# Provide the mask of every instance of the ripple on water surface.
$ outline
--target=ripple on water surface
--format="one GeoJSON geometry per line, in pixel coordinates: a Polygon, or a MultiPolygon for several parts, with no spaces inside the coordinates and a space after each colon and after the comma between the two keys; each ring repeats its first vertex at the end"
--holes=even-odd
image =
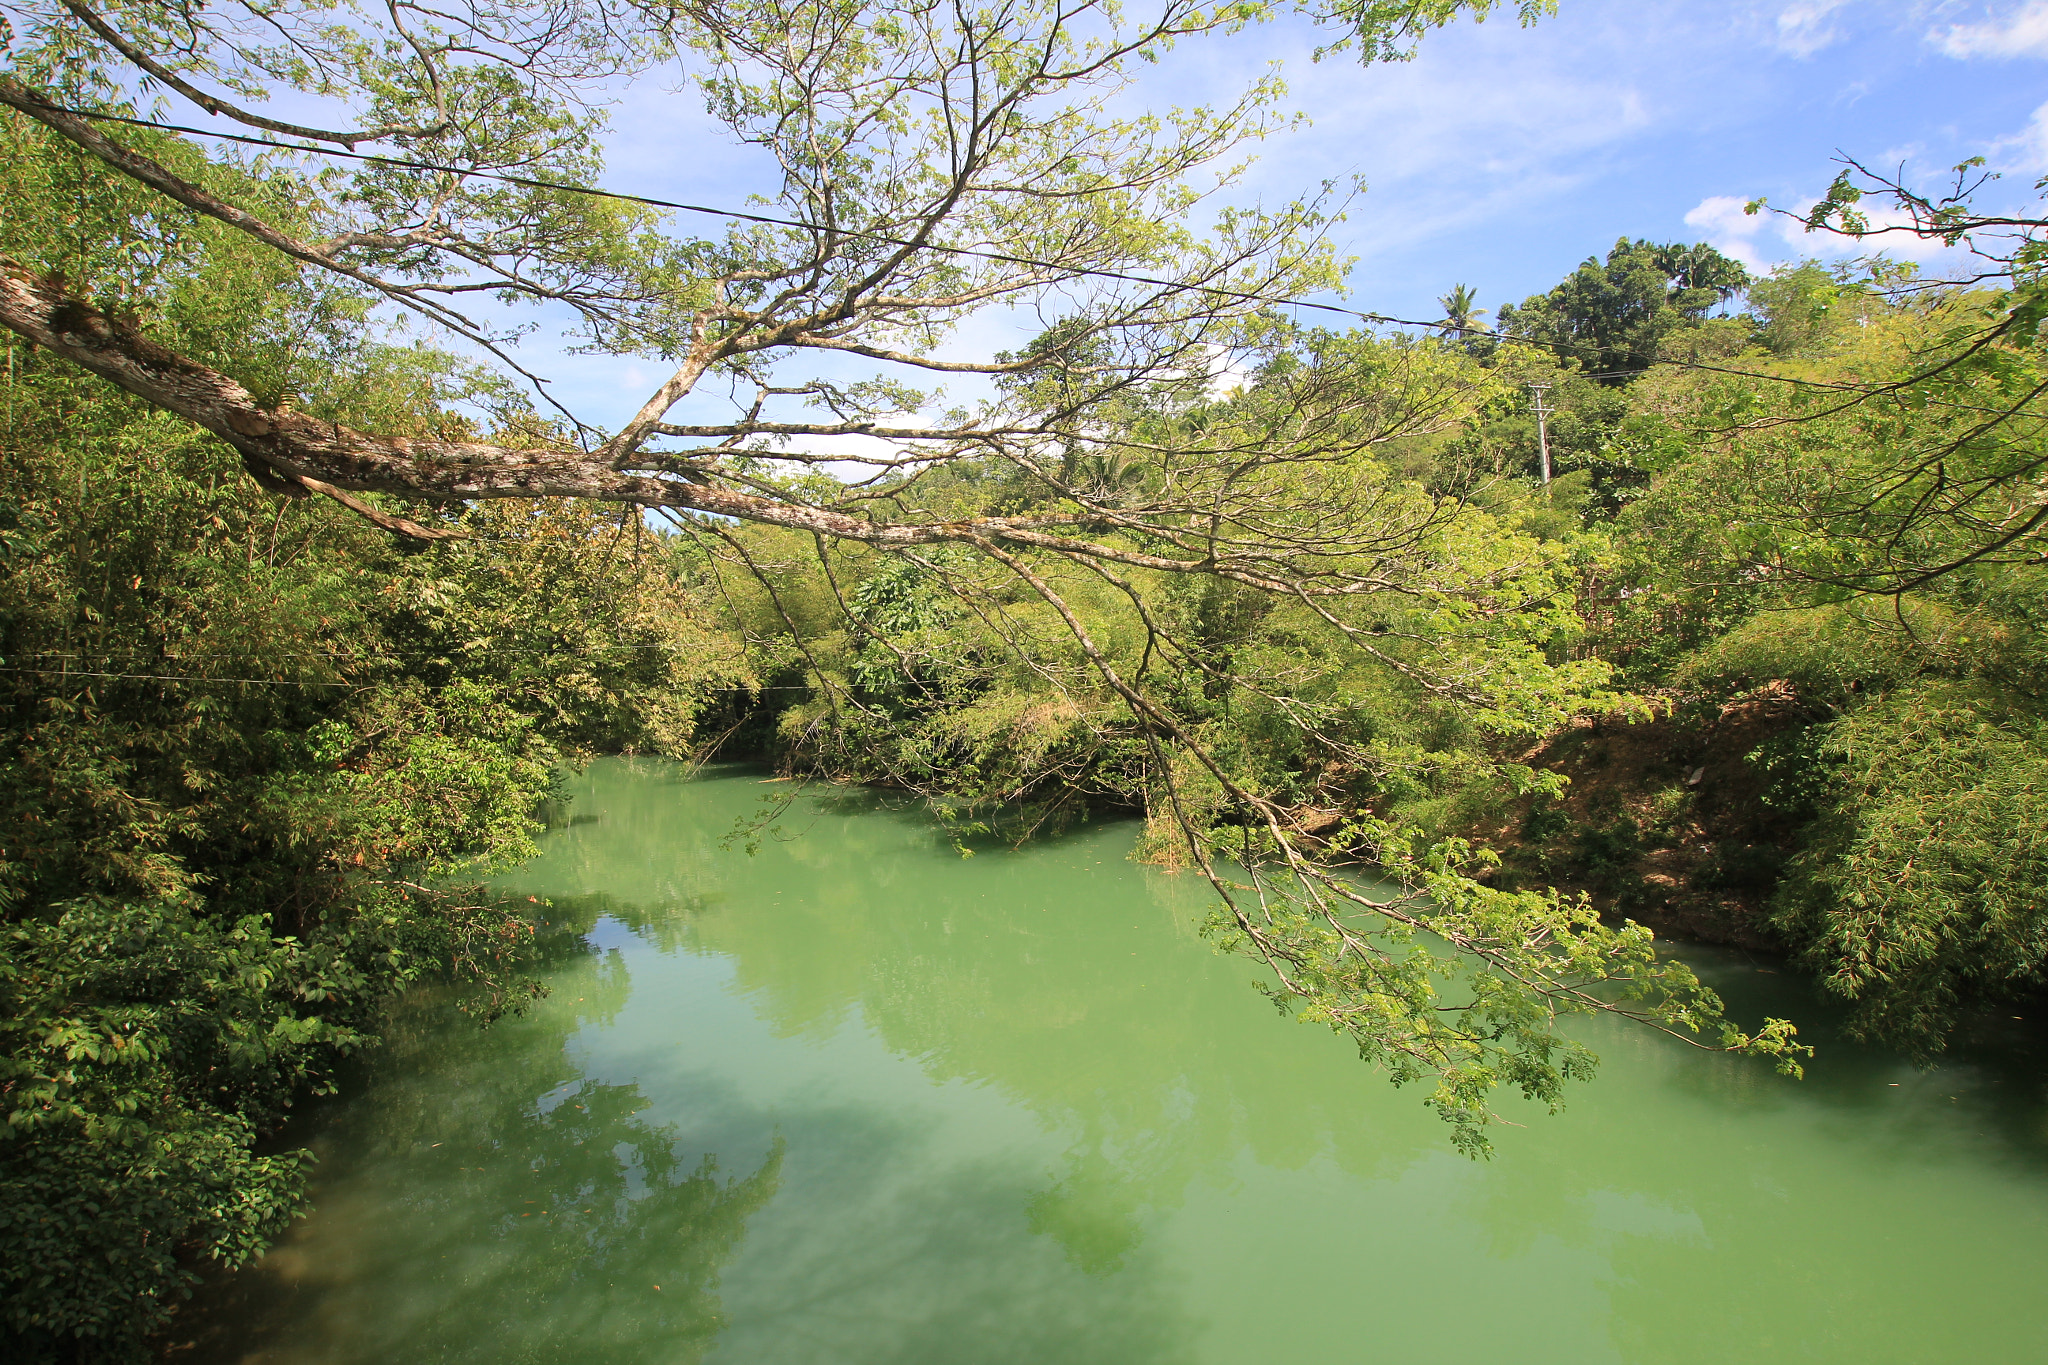
{"type": "MultiPolygon", "coordinates": [[[[1392,1090],[1329,1033],[1282,1020],[1248,985],[1253,968],[1202,943],[1203,888],[1129,863],[1130,825],[1098,827],[1027,849],[960,858],[921,817],[853,792],[802,796],[752,857],[720,842],[775,787],[734,772],[691,780],[674,765],[607,759],[578,779],[573,823],[546,836],[544,856],[507,879],[573,927],[539,1008],[482,1032],[432,999],[410,1002],[356,1092],[309,1121],[316,1209],[261,1263],[194,1309],[197,1359],[323,1365],[402,1361],[805,1365],[1243,1365],[1258,1361],[1513,1363],[1940,1362],[2036,1359],[2048,1321],[2048,1141],[2029,1038],[1934,1072],[1831,1044],[1804,1082],[1596,1022],[1584,1026],[1604,1066],[1557,1119],[1511,1109],[1490,1163],[1455,1157],[1415,1089],[1392,1090]]],[[[1702,953],[1697,960],[1743,1014],[1817,1011],[1791,979],[1702,953]]]]}

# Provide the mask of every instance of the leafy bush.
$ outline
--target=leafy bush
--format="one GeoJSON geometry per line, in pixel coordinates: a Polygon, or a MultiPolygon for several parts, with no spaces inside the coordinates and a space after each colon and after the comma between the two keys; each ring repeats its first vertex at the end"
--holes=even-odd
{"type": "Polygon", "coordinates": [[[289,1102],[292,1089],[322,1076],[361,1034],[320,1014],[313,999],[336,986],[327,954],[272,936],[260,917],[220,926],[179,900],[143,905],[83,900],[56,909],[55,917],[12,926],[0,944],[0,1080],[8,1109],[0,1121],[0,1258],[8,1270],[0,1322],[31,1354],[121,1357],[163,1318],[164,1309],[193,1277],[183,1258],[194,1250],[230,1266],[259,1251],[293,1214],[301,1187],[302,1154],[254,1155],[257,1120],[289,1102]]]}
{"type": "Polygon", "coordinates": [[[1694,874],[1693,885],[1706,890],[1763,891],[1775,886],[1783,873],[1787,857],[1784,851],[1772,844],[1758,844],[1724,840],[1716,844],[1708,861],[1694,874]]]}
{"type": "Polygon", "coordinates": [[[1915,646],[1918,633],[1935,632],[1953,613],[1935,603],[1912,603],[1895,615],[1888,607],[1858,601],[1758,613],[1693,653],[1673,673],[1678,686],[1724,690],[1776,680],[1790,681],[1802,698],[1825,704],[1841,704],[1857,694],[1898,684],[1927,667],[1924,652],[1915,646]]]}
{"type": "Polygon", "coordinates": [[[2038,719],[2002,708],[1980,688],[1930,683],[1893,694],[1826,727],[1822,753],[1841,764],[1841,787],[1773,903],[1772,922],[1796,943],[1830,990],[1856,1004],[1853,1023],[1862,1034],[1925,1053],[1939,1049],[1967,1008],[2041,985],[2048,967],[2048,732],[2038,719]]]}

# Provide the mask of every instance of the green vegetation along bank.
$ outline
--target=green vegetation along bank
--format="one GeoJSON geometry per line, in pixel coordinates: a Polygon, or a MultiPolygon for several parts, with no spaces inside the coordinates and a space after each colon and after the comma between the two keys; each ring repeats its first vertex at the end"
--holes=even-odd
{"type": "MultiPolygon", "coordinates": [[[[345,1057],[376,1040],[384,1005],[415,979],[454,975],[481,1020],[518,1005],[529,985],[521,966],[529,923],[468,887],[479,869],[523,858],[562,763],[596,750],[688,751],[700,712],[747,678],[744,661],[627,516],[591,507],[488,508],[463,514],[475,537],[412,553],[332,501],[277,498],[220,442],[15,341],[0,384],[0,801],[6,833],[0,856],[0,1325],[12,1359],[123,1359],[172,1307],[204,1258],[233,1265],[268,1243],[297,1210],[302,1155],[261,1145],[297,1099],[329,1089],[345,1057]]],[[[184,344],[315,399],[322,417],[435,425],[457,374],[443,356],[366,341],[360,311],[198,232],[181,255],[138,267],[122,209],[7,125],[12,193],[72,208],[60,225],[103,251],[74,272],[129,269],[129,287],[184,344]]],[[[11,215],[6,250],[22,251],[38,223],[11,215]]]]}
{"type": "MultiPolygon", "coordinates": [[[[1739,1019],[1644,924],[1782,949],[1846,1003],[1861,1036],[1926,1057],[1988,1006],[2039,990],[2048,949],[2043,842],[2043,224],[2029,218],[1970,285],[1924,281],[1884,259],[1750,275],[1705,245],[1624,240],[1489,325],[1471,288],[1454,287],[1434,328],[1320,331],[1270,305],[1339,284],[1330,209],[1311,201],[1192,228],[1196,172],[1265,130],[1277,85],[1224,114],[1120,121],[1076,96],[1172,44],[1261,20],[1255,7],[1077,19],[1058,7],[787,6],[765,1],[698,13],[567,7],[557,25],[359,41],[321,5],[176,7],[104,17],[24,3],[1,83],[0,323],[5,323],[0,613],[0,1333],[27,1360],[136,1359],[202,1266],[246,1261],[298,1208],[304,1164],[276,1138],[295,1100],[331,1088],[409,984],[448,979],[484,1024],[530,999],[531,907],[478,892],[486,872],[524,857],[562,771],[597,752],[764,758],[790,775],[888,786],[929,800],[963,850],[1043,836],[1103,811],[1143,815],[1139,856],[1209,880],[1212,942],[1255,960],[1277,1004],[1343,1035],[1482,1155],[1503,1089],[1555,1108],[1598,1060],[1560,1018],[1594,1012],[1795,1070],[1805,1048],[1789,1020],[1739,1019]],[[697,237],[646,206],[595,194],[607,86],[664,60],[687,65],[715,123],[780,167],[779,220],[697,237]],[[618,431],[575,421],[515,350],[523,325],[470,318],[492,301],[552,306],[587,353],[677,367],[618,431]],[[191,94],[184,71],[241,92],[356,102],[344,131],[297,128],[210,95],[209,113],[299,146],[222,147],[149,125],[135,83],[191,94]],[[1048,301],[1042,333],[977,361],[940,358],[939,345],[985,303],[1048,301]],[[969,373],[987,392],[962,408],[904,377],[969,373]],[[371,128],[421,159],[346,162],[371,128]],[[398,316],[460,339],[459,355],[418,344],[398,316]],[[858,477],[831,440],[881,441],[858,477]],[[848,380],[848,357],[894,369],[848,380]]],[[[1858,237],[1867,192],[1934,237],[1976,231],[1968,201],[1848,174],[1809,213],[1814,228],[1858,237]]],[[[1321,15],[1369,61],[1480,5],[1388,2],[1321,15]]]]}

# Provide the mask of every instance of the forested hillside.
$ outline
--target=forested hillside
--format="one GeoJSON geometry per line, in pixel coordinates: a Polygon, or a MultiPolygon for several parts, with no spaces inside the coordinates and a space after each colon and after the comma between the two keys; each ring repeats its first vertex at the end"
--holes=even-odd
{"type": "MultiPolygon", "coordinates": [[[[2011,322],[2022,295],[1924,282],[1881,260],[1867,268],[1804,263],[1755,281],[1707,247],[1623,242],[1548,294],[1502,312],[1523,330],[1461,342],[1295,333],[1241,392],[1178,415],[1208,433],[1282,403],[1299,367],[1344,354],[1361,404],[1448,397],[1428,426],[1374,441],[1377,509],[1425,499],[1443,519],[1420,555],[1458,580],[1432,612],[1406,600],[1369,622],[1366,650],[1332,649],[1312,610],[1227,586],[1082,584],[1067,597],[1133,669],[1149,650],[1173,650],[1172,718],[1328,853],[1377,851],[1355,822],[1362,813],[1427,839],[1470,838],[1504,858],[1485,883],[1590,891],[1603,911],[1688,936],[1785,950],[1847,1001],[1868,1037],[1920,1053],[1936,1052],[1968,1011],[2039,988],[2048,944],[2039,572],[2035,431],[2001,409],[2030,403],[2042,380],[2038,356],[1993,342],[1965,374],[1897,401],[1862,401],[2011,322]],[[1479,710],[1420,677],[1424,667],[1506,688],[1569,679],[1576,690],[1479,710]],[[1541,483],[1530,384],[1547,388],[1553,482],[1541,483]],[[1314,707],[1309,735],[1274,720],[1280,707],[1314,707]],[[1704,256],[1719,287],[1692,286],[1704,256]]],[[[1228,824],[1211,778],[1167,795],[1146,778],[1144,736],[1106,694],[1095,705],[1002,667],[1003,648],[949,578],[911,562],[813,564],[767,533],[742,532],[710,557],[741,581],[747,559],[777,564],[774,593],[752,581],[734,587],[739,622],[763,667],[813,690],[782,713],[771,754],[793,770],[944,791],[951,817],[1014,839],[1105,802],[1147,812],[1150,857],[1181,862],[1175,815],[1228,824]]],[[[1033,490],[973,468],[953,471],[925,505],[962,516],[1024,505],[1033,490]]],[[[1120,451],[1090,475],[1119,490],[1143,485],[1145,464],[1120,451]]]]}
{"type": "MultiPolygon", "coordinates": [[[[926,795],[964,854],[1112,814],[1144,817],[1140,856],[1213,884],[1212,939],[1261,963],[1279,1005],[1339,1031],[1397,1081],[1421,1081],[1459,1147],[1482,1153],[1500,1086],[1554,1105],[1595,1063],[1557,1019],[1596,1010],[1795,1070],[1802,1049],[1786,1020],[1731,1020],[1652,931],[1778,947],[1847,1001],[1868,1037],[1926,1056],[1986,1004],[2039,989],[2048,959],[2040,413],[2043,301],[2031,236],[1967,285],[1925,281],[1882,258],[1751,275],[1706,245],[1625,240],[1489,325],[1461,286],[1437,326],[1311,326],[1275,302],[1337,281],[1321,205],[1221,214],[1212,236],[1177,226],[1199,201],[1186,176],[1253,132],[1260,110],[1120,123],[1069,98],[1118,61],[1258,17],[1176,8],[1098,52],[1037,11],[960,19],[973,43],[921,8],[852,40],[858,8],[816,11],[808,48],[768,5],[617,40],[605,25],[514,35],[486,61],[458,43],[323,48],[320,77],[197,10],[140,37],[164,56],[202,33],[243,88],[353,88],[420,162],[336,170],[74,112],[136,113],[110,72],[135,53],[67,8],[37,14],[0,85],[10,201],[0,232],[6,332],[0,598],[0,915],[0,1328],[29,1359],[131,1359],[205,1259],[233,1265],[268,1243],[296,1210],[302,1161],[271,1141],[294,1100],[329,1089],[398,991],[442,980],[484,1024],[527,999],[531,906],[494,903],[480,879],[530,852],[558,772],[597,752],[731,759],[926,795]],[[581,74],[630,71],[661,43],[701,61],[714,115],[784,157],[786,211],[714,241],[666,235],[653,209],[571,191],[594,168],[598,115],[568,100],[581,74]],[[587,349],[681,366],[623,431],[578,426],[435,281],[552,303],[580,317],[587,349]],[[1053,296],[1069,311],[1017,348],[970,362],[931,358],[949,328],[991,300],[1053,296]],[[923,367],[987,381],[972,412],[905,385],[923,367]],[[679,421],[669,409],[711,378],[738,395],[731,419],[679,421]],[[904,103],[969,117],[975,140],[902,115],[904,103]],[[407,308],[456,339],[437,351],[392,321],[407,308]],[[850,354],[900,371],[857,383],[829,367],[850,354]],[[856,465],[830,439],[872,439],[856,465]]],[[[1387,56],[1466,6],[1382,4],[1336,17],[1367,58],[1387,56]]],[[[1929,234],[1969,233],[1968,205],[1879,184],[1929,234]]],[[[1848,179],[1812,212],[1819,229],[1864,232],[1848,179]]],[[[369,139],[243,119],[302,148],[369,139]]]]}

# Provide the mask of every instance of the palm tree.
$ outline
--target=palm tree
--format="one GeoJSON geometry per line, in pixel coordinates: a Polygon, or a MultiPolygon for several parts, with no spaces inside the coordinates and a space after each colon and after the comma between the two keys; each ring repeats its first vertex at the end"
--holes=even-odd
{"type": "Polygon", "coordinates": [[[1476,292],[1463,283],[1454,286],[1450,293],[1439,298],[1438,302],[1445,312],[1443,323],[1454,335],[1463,336],[1482,329],[1487,310],[1475,308],[1476,292]]]}

